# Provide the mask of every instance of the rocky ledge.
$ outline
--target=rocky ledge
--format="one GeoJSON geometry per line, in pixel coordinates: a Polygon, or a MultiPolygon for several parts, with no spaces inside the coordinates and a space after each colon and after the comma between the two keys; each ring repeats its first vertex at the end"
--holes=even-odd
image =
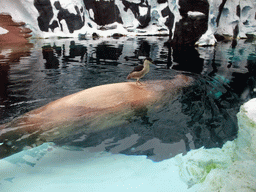
{"type": "Polygon", "coordinates": [[[0,16],[0,31],[2,31],[2,35],[0,35],[0,45],[13,44],[21,44],[28,43],[27,37],[28,38],[32,36],[30,33],[33,31],[28,28],[24,27],[26,24],[23,22],[17,22],[13,21],[12,17],[8,14],[1,13],[0,16]]]}

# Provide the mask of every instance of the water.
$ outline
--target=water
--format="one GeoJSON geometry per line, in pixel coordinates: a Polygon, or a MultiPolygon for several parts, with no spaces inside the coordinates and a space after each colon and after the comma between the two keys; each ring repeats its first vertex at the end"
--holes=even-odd
{"type": "MultiPolygon", "coordinates": [[[[149,111],[146,107],[134,112],[133,116],[129,117],[129,123],[93,133],[81,132],[52,140],[59,146],[86,148],[94,147],[93,151],[108,151],[112,153],[132,155],[145,155],[154,161],[161,161],[172,157],[180,153],[186,154],[190,149],[197,149],[203,146],[207,148],[221,147],[226,141],[235,139],[237,132],[237,124],[236,115],[242,103],[256,96],[255,92],[256,84],[256,63],[255,44],[240,39],[235,45],[234,42],[220,42],[214,47],[202,47],[198,48],[184,47],[169,48],[164,45],[168,39],[164,37],[137,37],[131,38],[126,37],[118,39],[109,38],[96,40],[60,39],[31,40],[31,44],[24,48],[4,48],[0,50],[5,57],[0,60],[1,66],[0,70],[1,78],[0,106],[1,124],[6,123],[23,114],[67,95],[95,86],[126,81],[126,77],[131,70],[146,57],[151,57],[157,65],[152,67],[150,72],[141,81],[165,79],[174,79],[177,74],[184,74],[194,79],[193,85],[182,88],[174,98],[168,98],[163,103],[162,107],[149,111]]],[[[12,141],[10,145],[16,146],[16,151],[9,150],[7,154],[1,154],[3,158],[23,149],[28,143],[32,146],[35,138],[30,137],[24,142],[12,141]]]]}

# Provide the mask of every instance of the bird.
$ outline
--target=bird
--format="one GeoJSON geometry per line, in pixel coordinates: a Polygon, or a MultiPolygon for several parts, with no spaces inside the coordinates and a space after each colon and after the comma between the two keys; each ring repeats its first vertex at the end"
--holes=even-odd
{"type": "Polygon", "coordinates": [[[132,79],[130,78],[137,79],[136,84],[138,84],[138,83],[142,85],[142,83],[138,80],[140,79],[146,75],[149,71],[150,69],[149,64],[154,64],[153,60],[151,58],[147,57],[144,61],[143,65],[140,65],[134,68],[132,72],[127,76],[127,79],[132,79]]]}

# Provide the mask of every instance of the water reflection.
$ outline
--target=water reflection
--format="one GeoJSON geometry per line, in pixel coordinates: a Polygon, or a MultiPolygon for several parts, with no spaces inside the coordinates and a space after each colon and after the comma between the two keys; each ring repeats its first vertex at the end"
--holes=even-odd
{"type": "MultiPolygon", "coordinates": [[[[219,43],[217,47],[212,51],[213,53],[211,58],[205,59],[205,63],[207,63],[212,69],[207,71],[205,74],[215,79],[223,84],[227,85],[239,96],[241,100],[245,101],[255,96],[255,92],[252,90],[254,89],[250,82],[252,78],[255,80],[252,74],[253,68],[255,68],[255,44],[249,44],[245,41],[237,41],[237,46],[234,48],[232,47],[231,42],[225,42],[219,43]]],[[[203,48],[199,53],[202,51],[204,52],[203,48]]]]}
{"type": "Polygon", "coordinates": [[[168,58],[167,64],[167,68],[175,69],[176,70],[187,71],[199,74],[202,73],[204,65],[204,59],[200,58],[200,56],[197,50],[193,47],[176,47],[172,48],[169,48],[168,53],[169,57],[168,58]]]}
{"type": "Polygon", "coordinates": [[[24,95],[25,92],[21,89],[19,88],[22,87],[26,87],[29,83],[30,85],[30,79],[25,77],[26,78],[20,78],[25,76],[25,75],[22,73],[27,70],[25,68],[23,72],[18,68],[20,67],[18,66],[23,64],[24,67],[23,58],[27,58],[31,56],[31,50],[33,46],[34,45],[29,43],[25,44],[12,46],[7,45],[0,48],[0,115],[1,119],[4,119],[5,117],[3,108],[7,111],[11,109],[12,101],[18,102],[22,102],[27,99],[24,95]],[[12,73],[14,78],[12,79],[9,78],[10,73],[12,73]]]}
{"type": "MultiPolygon", "coordinates": [[[[25,49],[18,54],[13,51],[2,49],[1,66],[0,70],[1,74],[0,99],[1,124],[10,121],[11,119],[59,98],[82,90],[91,87],[103,84],[121,82],[126,81],[126,77],[135,65],[142,62],[144,57],[152,57],[157,64],[143,80],[172,79],[176,74],[183,73],[192,77],[194,81],[193,85],[180,90],[179,94],[174,98],[167,98],[162,107],[150,110],[146,107],[134,111],[132,116],[126,120],[130,123],[95,133],[87,133],[82,131],[77,134],[70,135],[64,138],[60,138],[54,141],[60,145],[72,145],[84,147],[94,146],[94,150],[107,150],[114,153],[135,154],[141,154],[149,156],[153,160],[158,161],[195,148],[206,147],[220,147],[228,140],[235,139],[237,131],[236,114],[241,103],[256,96],[254,91],[256,86],[256,62],[255,45],[241,40],[236,43],[228,42],[218,43],[216,47],[167,47],[163,45],[169,38],[152,38],[137,37],[132,38],[85,40],[81,41],[71,40],[49,40],[39,41],[34,44],[35,48],[25,49]]],[[[27,138],[32,140],[36,138],[27,138]]]]}
{"type": "Polygon", "coordinates": [[[55,57],[54,51],[54,49],[59,56],[60,56],[60,51],[57,49],[56,51],[56,46],[52,47],[48,45],[49,46],[43,46],[42,49],[43,59],[47,60],[46,61],[45,65],[45,69],[58,69],[59,67],[59,61],[57,57],[56,55],[55,57]]]}
{"type": "Polygon", "coordinates": [[[96,56],[96,63],[99,64],[100,64],[100,60],[103,63],[107,64],[112,64],[116,65],[118,64],[117,61],[122,53],[123,49],[123,45],[119,45],[116,47],[115,47],[112,45],[108,44],[104,42],[102,43],[100,43],[96,48],[96,52],[95,50],[96,56]]]}

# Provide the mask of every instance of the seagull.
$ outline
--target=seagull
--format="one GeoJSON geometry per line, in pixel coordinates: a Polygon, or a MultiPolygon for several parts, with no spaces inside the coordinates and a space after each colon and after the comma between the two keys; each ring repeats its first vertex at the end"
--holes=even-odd
{"type": "Polygon", "coordinates": [[[153,60],[151,58],[147,57],[144,61],[143,65],[140,65],[134,68],[134,69],[127,77],[127,79],[132,79],[130,78],[137,79],[136,84],[138,84],[138,83],[142,85],[140,81],[138,80],[143,77],[149,72],[150,68],[149,69],[149,64],[154,64],[153,60]]]}

